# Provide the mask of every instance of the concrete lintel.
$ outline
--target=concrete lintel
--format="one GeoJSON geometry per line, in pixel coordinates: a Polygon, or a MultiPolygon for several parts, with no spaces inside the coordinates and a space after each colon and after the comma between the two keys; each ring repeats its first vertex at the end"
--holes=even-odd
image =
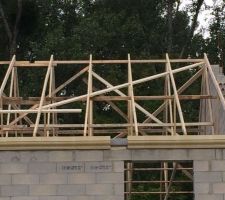
{"type": "Polygon", "coordinates": [[[221,148],[225,148],[225,135],[180,135],[178,136],[128,136],[128,148],[131,149],[156,149],[154,148],[163,149],[178,149],[183,148],[181,149],[188,148],[186,149],[197,148],[202,149],[221,148]]]}
{"type": "Polygon", "coordinates": [[[111,145],[110,144],[110,137],[108,136],[88,136],[84,137],[83,136],[79,137],[4,137],[0,138],[0,150],[47,150],[52,149],[50,150],[69,149],[89,149],[87,150],[96,149],[110,149],[111,145]]]}

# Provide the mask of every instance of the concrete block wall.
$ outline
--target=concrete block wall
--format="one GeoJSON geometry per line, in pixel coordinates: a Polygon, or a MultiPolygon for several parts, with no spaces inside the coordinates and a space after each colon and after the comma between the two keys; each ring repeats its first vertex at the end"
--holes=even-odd
{"type": "Polygon", "coordinates": [[[194,190],[196,198],[194,199],[199,200],[225,200],[225,150],[224,150],[219,149],[215,150],[215,157],[211,159],[199,160],[194,160],[194,190]]]}
{"type": "Polygon", "coordinates": [[[194,186],[195,200],[225,200],[225,150],[219,149],[156,149],[134,150],[128,150],[125,148],[113,148],[110,150],[98,150],[94,151],[80,150],[56,151],[0,151],[0,200],[124,200],[124,161],[151,161],[155,160],[159,161],[164,160],[192,160],[194,167],[194,186]]]}
{"type": "Polygon", "coordinates": [[[123,161],[104,160],[104,151],[0,151],[0,200],[107,200],[123,200],[124,186],[124,166],[123,161]]]}

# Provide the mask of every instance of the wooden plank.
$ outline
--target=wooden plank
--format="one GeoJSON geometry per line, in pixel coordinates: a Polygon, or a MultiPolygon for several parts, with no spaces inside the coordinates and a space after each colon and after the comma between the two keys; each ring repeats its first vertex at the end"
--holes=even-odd
{"type": "MultiPolygon", "coordinates": [[[[118,124],[114,123],[116,124],[94,124],[90,125],[90,127],[101,128],[111,128],[126,127],[130,127],[133,125],[129,123],[122,123],[118,124]]],[[[137,123],[138,127],[168,127],[173,126],[173,123],[165,123],[161,124],[153,123],[137,123]]],[[[80,128],[84,127],[84,124],[51,124],[47,127],[54,128],[52,127],[59,128],[72,128],[77,127],[75,128],[82,127],[80,128]]],[[[193,126],[191,127],[200,126],[210,126],[213,124],[210,122],[191,122],[189,123],[185,123],[185,126],[193,126]]],[[[177,123],[177,126],[180,127],[182,126],[182,123],[177,123]]],[[[39,127],[44,127],[44,124],[39,124],[39,127]]],[[[34,127],[36,125],[30,125],[30,127],[34,127]]]]}
{"type": "MultiPolygon", "coordinates": [[[[11,104],[18,105],[31,105],[38,104],[40,100],[40,98],[38,97],[29,97],[25,100],[21,97],[7,97],[3,96],[2,98],[3,102],[3,105],[7,105],[11,104]]],[[[99,96],[91,97],[91,100],[96,101],[126,101],[131,99],[130,97],[126,96],[107,96],[101,95],[99,96]]],[[[178,95],[179,99],[182,100],[189,100],[208,99],[217,99],[217,96],[209,95],[178,95]]],[[[173,96],[134,96],[134,100],[139,101],[159,100],[167,100],[172,99],[175,97],[173,96]]],[[[50,103],[52,101],[58,102],[59,101],[70,99],[72,97],[46,97],[45,101],[46,103],[50,103]]],[[[86,101],[86,99],[82,99],[81,101],[86,101]]],[[[99,90],[95,90],[93,91],[97,91],[99,90]]]]}
{"type": "MultiPolygon", "coordinates": [[[[13,94],[14,82],[15,71],[13,68],[11,75],[10,89],[9,94],[9,98],[11,98],[13,94]]],[[[7,113],[7,120],[6,124],[9,125],[10,119],[11,114],[9,113],[7,113]]],[[[8,110],[11,110],[11,104],[8,105],[8,110]]],[[[6,132],[6,137],[8,137],[8,132],[6,132]]],[[[4,103],[3,104],[4,106],[4,103]]]]}
{"type": "MultiPolygon", "coordinates": [[[[30,61],[16,61],[15,66],[22,67],[48,67],[48,65],[49,61],[36,61],[33,63],[28,62],[30,61]]],[[[53,65],[64,64],[89,64],[89,60],[54,60],[53,65]]],[[[128,60],[93,60],[93,64],[128,64],[128,60]]],[[[164,59],[145,59],[141,60],[131,60],[131,63],[166,63],[166,60],[164,59]]],[[[204,60],[202,59],[171,59],[171,63],[192,63],[201,62],[204,60]]],[[[11,62],[7,61],[0,61],[0,65],[7,65],[11,62]]]]}
{"type": "MultiPolygon", "coordinates": [[[[182,123],[182,127],[184,135],[187,135],[186,127],[185,126],[184,119],[180,103],[179,99],[176,85],[172,71],[168,54],[166,54],[166,59],[168,64],[168,68],[170,76],[170,78],[173,89],[175,99],[178,111],[181,123],[182,123]]],[[[174,120],[174,124],[176,121],[177,120],[174,120]]]]}
{"type": "Polygon", "coordinates": [[[133,116],[132,117],[130,122],[134,123],[135,134],[137,137],[138,133],[137,118],[135,103],[134,98],[134,91],[133,86],[132,71],[130,59],[130,54],[128,54],[128,77],[129,89],[128,87],[129,91],[129,94],[131,98],[131,107],[132,111],[131,112],[133,116]]]}
{"type": "Polygon", "coordinates": [[[90,96],[92,89],[92,55],[90,55],[89,63],[88,78],[88,84],[87,95],[85,95],[86,97],[86,110],[85,114],[84,129],[84,136],[88,136],[87,135],[88,122],[90,121],[90,96]]]}
{"type": "MultiPolygon", "coordinates": [[[[82,111],[82,109],[43,109],[42,108],[41,113],[81,113],[82,111]]],[[[26,110],[0,110],[0,113],[8,114],[11,113],[37,113],[40,111],[37,109],[30,109],[26,110]]]]}
{"type": "Polygon", "coordinates": [[[34,129],[33,134],[33,136],[36,136],[38,128],[38,126],[40,119],[42,108],[44,101],[46,91],[47,85],[49,78],[50,73],[52,66],[53,59],[53,55],[51,55],[51,56],[48,67],[45,77],[44,83],[42,91],[41,98],[38,109],[38,111],[37,115],[34,129]]]}
{"type": "Polygon", "coordinates": [[[166,189],[166,193],[164,199],[165,200],[167,200],[169,196],[170,190],[174,179],[177,167],[177,163],[175,162],[173,162],[173,170],[170,178],[168,187],[166,189]]]}

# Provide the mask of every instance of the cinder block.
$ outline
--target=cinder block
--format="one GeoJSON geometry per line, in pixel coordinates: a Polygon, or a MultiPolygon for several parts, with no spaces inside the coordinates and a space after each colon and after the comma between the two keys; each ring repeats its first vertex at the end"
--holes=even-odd
{"type": "Polygon", "coordinates": [[[41,175],[40,176],[40,184],[54,184],[52,185],[57,184],[66,184],[68,183],[67,179],[67,175],[65,174],[43,174],[41,175]]]}
{"type": "Polygon", "coordinates": [[[20,156],[19,152],[15,151],[1,151],[0,154],[0,163],[15,162],[20,162],[20,156]]]}
{"type": "Polygon", "coordinates": [[[20,156],[20,162],[23,163],[27,163],[31,161],[31,159],[32,151],[21,151],[19,152],[20,156]]]}
{"type": "Polygon", "coordinates": [[[10,185],[11,183],[11,175],[6,174],[8,175],[4,174],[0,174],[0,185],[10,185]]]}
{"type": "Polygon", "coordinates": [[[68,200],[68,197],[66,196],[43,196],[39,197],[39,200],[68,200]]]}
{"type": "MultiPolygon", "coordinates": [[[[71,196],[67,198],[69,199],[67,200],[95,200],[97,199],[93,196],[71,196]]],[[[105,200],[106,200],[106,199],[105,198],[105,200]]],[[[107,200],[108,200],[108,199],[107,198],[107,200]]]]}
{"type": "Polygon", "coordinates": [[[196,194],[195,196],[195,200],[223,200],[223,195],[213,194],[196,194]]]}
{"type": "Polygon", "coordinates": [[[150,149],[148,150],[132,150],[132,160],[191,160],[188,156],[188,150],[186,149],[169,149],[154,150],[150,149]]]}
{"type": "Polygon", "coordinates": [[[211,163],[211,171],[225,171],[225,160],[212,160],[211,163]]]}
{"type": "Polygon", "coordinates": [[[1,195],[2,197],[7,196],[11,196],[9,197],[16,196],[14,197],[21,196],[28,196],[28,192],[29,190],[28,186],[22,185],[11,185],[9,186],[1,186],[1,195]]]}
{"type": "Polygon", "coordinates": [[[0,197],[0,200],[10,200],[10,197],[0,197]]]}
{"type": "Polygon", "coordinates": [[[97,183],[122,183],[124,182],[124,174],[122,173],[97,173],[96,175],[96,179],[97,183]]]}
{"type": "Polygon", "coordinates": [[[78,174],[72,174],[69,176],[68,177],[68,183],[71,184],[92,184],[96,182],[96,177],[95,173],[82,173],[78,174]]]}
{"type": "MultiPolygon", "coordinates": [[[[34,197],[30,196],[24,196],[18,197],[19,196],[15,197],[11,197],[11,200],[38,200],[40,199],[36,196],[37,197],[33,196],[34,197]]],[[[0,198],[0,200],[1,200],[1,199],[0,198]]]]}
{"type": "Polygon", "coordinates": [[[124,161],[114,161],[113,164],[113,172],[124,172],[124,161]]]}
{"type": "Polygon", "coordinates": [[[220,172],[194,172],[194,179],[196,183],[201,182],[221,182],[222,180],[222,173],[220,172]]]}
{"type": "Polygon", "coordinates": [[[26,164],[16,163],[9,163],[5,164],[3,163],[1,164],[0,165],[0,173],[5,174],[13,174],[22,173],[26,173],[27,171],[27,166],[26,164]]]}
{"type": "Polygon", "coordinates": [[[223,149],[223,159],[225,159],[225,149],[223,149]]]}
{"type": "Polygon", "coordinates": [[[115,184],[114,187],[115,195],[118,195],[123,196],[124,194],[124,184],[115,184]]]}
{"type": "Polygon", "coordinates": [[[218,160],[222,160],[223,158],[223,150],[221,149],[217,149],[215,150],[216,156],[217,161],[218,160]]]}
{"type": "Polygon", "coordinates": [[[107,161],[105,162],[85,162],[85,172],[96,173],[111,172],[112,172],[112,167],[113,169],[112,162],[107,161]]]}
{"type": "Polygon", "coordinates": [[[84,162],[59,162],[61,163],[57,163],[57,172],[60,173],[80,173],[84,172],[84,162]]]}
{"type": "Polygon", "coordinates": [[[32,152],[30,160],[32,162],[47,162],[49,159],[49,152],[47,151],[36,151],[32,152]]]}
{"type": "Polygon", "coordinates": [[[32,163],[30,164],[29,165],[29,173],[39,174],[40,173],[55,173],[56,171],[56,164],[54,163],[32,163]]]}
{"type": "Polygon", "coordinates": [[[195,159],[193,164],[194,166],[193,170],[196,171],[209,171],[209,161],[197,161],[195,159]]]}
{"type": "Polygon", "coordinates": [[[20,154],[20,162],[28,163],[29,162],[48,162],[49,158],[48,160],[49,156],[48,151],[23,151],[19,152],[20,154]]]}
{"type": "Polygon", "coordinates": [[[216,156],[215,149],[190,149],[188,150],[189,154],[189,159],[194,160],[211,160],[215,159],[216,156]]]}
{"type": "Polygon", "coordinates": [[[78,161],[103,161],[103,151],[91,151],[81,150],[77,150],[79,151],[75,151],[75,160],[78,161]]]}
{"type": "Polygon", "coordinates": [[[38,175],[26,174],[15,174],[17,175],[12,175],[12,184],[25,184],[29,185],[34,184],[38,184],[39,182],[39,177],[38,175]]]}
{"type": "Polygon", "coordinates": [[[90,184],[86,185],[86,194],[89,195],[113,195],[114,193],[114,191],[113,184],[90,184]]]}
{"type": "Polygon", "coordinates": [[[37,196],[52,195],[56,195],[57,188],[56,185],[30,185],[29,192],[30,196],[37,196]]]}
{"type": "Polygon", "coordinates": [[[104,196],[100,195],[102,196],[95,196],[95,200],[107,200],[105,199],[110,200],[124,200],[124,195],[122,196],[104,196]]]}
{"type": "Polygon", "coordinates": [[[49,161],[57,162],[72,161],[73,159],[73,155],[72,151],[50,151],[49,154],[49,161]]]}
{"type": "Polygon", "coordinates": [[[116,148],[109,150],[104,150],[104,160],[115,160],[119,161],[122,160],[120,161],[127,160],[131,160],[131,151],[124,148],[114,149],[116,148]]]}
{"type": "Polygon", "coordinates": [[[212,187],[213,189],[213,193],[217,193],[216,194],[218,193],[221,194],[225,194],[225,183],[213,183],[212,187]]]}
{"type": "Polygon", "coordinates": [[[74,195],[79,195],[77,196],[84,195],[85,193],[85,185],[58,185],[57,194],[58,195],[69,195],[67,196],[74,195]]]}
{"type": "Polygon", "coordinates": [[[194,190],[195,194],[208,194],[209,192],[209,183],[194,183],[194,190]]]}

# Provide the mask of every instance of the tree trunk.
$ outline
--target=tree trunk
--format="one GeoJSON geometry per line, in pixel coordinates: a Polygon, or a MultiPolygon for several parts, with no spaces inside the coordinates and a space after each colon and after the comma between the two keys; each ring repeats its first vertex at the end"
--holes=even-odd
{"type": "Polygon", "coordinates": [[[17,0],[17,13],[14,26],[13,25],[13,30],[10,30],[9,22],[8,21],[6,16],[5,15],[1,0],[0,1],[0,15],[3,21],[4,26],[8,39],[9,48],[8,50],[10,59],[15,53],[16,55],[17,43],[17,38],[19,30],[19,23],[21,18],[22,12],[22,0],[17,0]]]}
{"type": "Polygon", "coordinates": [[[172,25],[173,19],[173,6],[174,0],[167,0],[167,8],[168,24],[168,31],[167,46],[167,51],[169,54],[172,50],[172,44],[173,28],[173,23],[172,25]]]}
{"type": "MultiPolygon", "coordinates": [[[[195,8],[195,10],[191,25],[190,31],[188,35],[187,39],[183,47],[182,48],[181,52],[179,57],[182,58],[184,53],[187,48],[189,43],[190,43],[192,39],[197,26],[197,21],[198,17],[201,7],[203,4],[204,0],[197,0],[195,8]]],[[[193,6],[194,8],[194,5],[193,6]]]]}

